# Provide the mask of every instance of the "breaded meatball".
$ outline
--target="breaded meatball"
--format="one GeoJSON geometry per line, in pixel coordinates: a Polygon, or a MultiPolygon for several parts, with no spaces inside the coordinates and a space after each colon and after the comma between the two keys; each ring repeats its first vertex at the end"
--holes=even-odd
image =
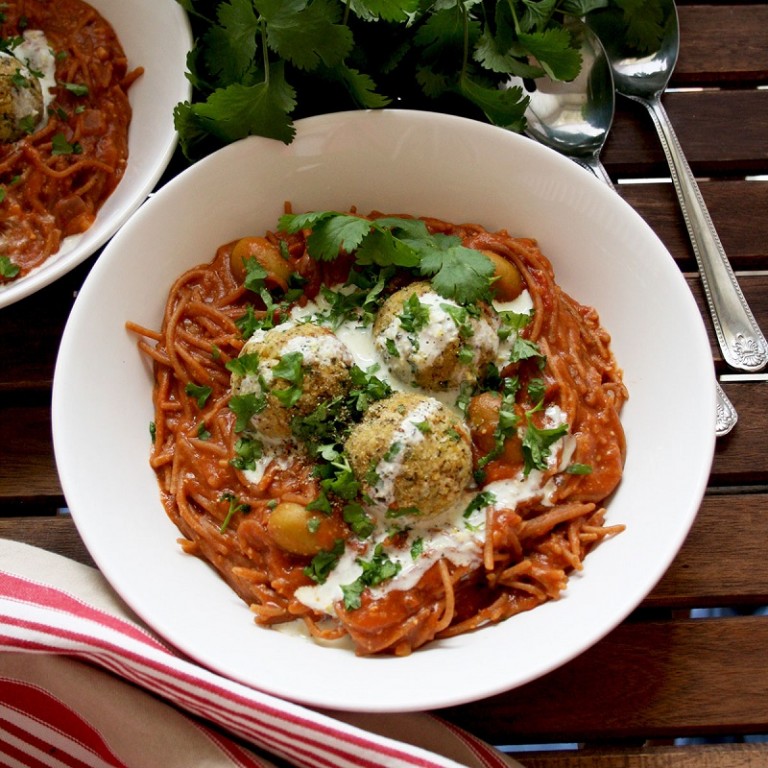
{"type": "Polygon", "coordinates": [[[39,78],[32,74],[24,64],[12,55],[0,52],[0,142],[9,143],[17,140],[33,130],[43,116],[43,97],[39,78]]]}
{"type": "Polygon", "coordinates": [[[464,424],[450,409],[434,398],[418,394],[397,393],[371,406],[360,423],[352,430],[345,444],[345,449],[356,477],[361,483],[363,492],[386,517],[405,515],[433,516],[449,508],[459,500],[471,481],[472,459],[469,436],[464,424]]]}
{"type": "Polygon", "coordinates": [[[498,336],[499,318],[493,307],[485,303],[465,307],[439,295],[428,282],[417,282],[397,291],[384,302],[377,315],[373,329],[375,345],[391,373],[404,383],[434,391],[455,389],[465,382],[473,384],[482,376],[489,363],[495,360],[499,342],[498,336]]]}
{"type": "Polygon", "coordinates": [[[295,324],[288,322],[266,332],[258,332],[246,342],[238,359],[245,364],[243,372],[233,372],[231,382],[234,395],[254,394],[265,397],[263,408],[251,418],[252,427],[263,437],[269,440],[282,440],[291,436],[291,421],[296,415],[308,415],[322,402],[347,393],[351,385],[350,373],[354,361],[348,349],[330,329],[310,324],[295,324]]]}

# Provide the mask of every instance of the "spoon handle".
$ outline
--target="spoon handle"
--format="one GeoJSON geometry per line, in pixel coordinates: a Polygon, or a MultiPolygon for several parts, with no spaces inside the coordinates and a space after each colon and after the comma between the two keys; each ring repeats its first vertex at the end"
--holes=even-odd
{"type": "Polygon", "coordinates": [[[715,430],[717,436],[722,436],[728,434],[734,427],[738,420],[738,415],[733,405],[723,390],[719,382],[716,379],[716,392],[717,396],[716,405],[716,425],[715,430]]]}
{"type": "Polygon", "coordinates": [[[646,106],[653,119],[669,164],[672,177],[698,265],[705,294],[718,340],[726,363],[732,367],[748,371],[759,371],[768,364],[768,343],[759,328],[741,290],[713,224],[700,191],[665,110],[658,98],[649,100],[633,97],[646,106]]]}

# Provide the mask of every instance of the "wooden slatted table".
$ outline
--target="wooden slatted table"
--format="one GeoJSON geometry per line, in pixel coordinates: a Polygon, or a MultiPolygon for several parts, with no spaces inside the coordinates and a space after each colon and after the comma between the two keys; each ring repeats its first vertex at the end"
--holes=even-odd
{"type": "MultiPolygon", "coordinates": [[[[768,382],[729,376],[707,319],[715,364],[725,390],[741,416],[732,434],[718,441],[708,491],[690,535],[674,563],[640,608],[611,634],[569,664],[524,687],[499,696],[443,711],[442,715],[495,744],[507,745],[526,768],[569,768],[589,766],[768,766],[768,743],[680,745],[675,740],[697,737],[736,739],[768,733],[768,616],[758,613],[768,602],[768,382]],[[729,607],[734,616],[691,618],[692,608],[729,607]],[[515,744],[571,745],[558,751],[517,752],[515,744]]],[[[665,104],[755,316],[763,329],[768,331],[768,3],[742,3],[679,6],[683,50],[665,104]]],[[[91,560],[70,518],[59,511],[66,506],[56,472],[50,432],[50,397],[58,343],[75,295],[92,264],[92,259],[54,284],[0,312],[0,536],[30,543],[90,564],[91,560]]],[[[685,274],[704,314],[708,319],[693,256],[662,153],[647,113],[624,99],[618,99],[616,121],[602,159],[614,180],[646,183],[620,183],[620,194],[653,226],[685,274]]],[[[684,397],[670,381],[670,397],[684,397]]]]}

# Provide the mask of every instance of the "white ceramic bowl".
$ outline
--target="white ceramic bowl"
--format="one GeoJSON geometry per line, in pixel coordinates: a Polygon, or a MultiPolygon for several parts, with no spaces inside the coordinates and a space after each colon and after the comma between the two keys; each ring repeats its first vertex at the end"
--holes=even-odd
{"type": "Polygon", "coordinates": [[[100,210],[92,226],[83,234],[66,240],[61,250],[27,276],[0,287],[0,308],[11,304],[48,285],[68,272],[98,250],[117,230],[147,197],[168,165],[177,143],[177,136],[173,123],[173,109],[178,102],[189,98],[190,84],[186,77],[186,56],[192,44],[191,32],[186,14],[175,0],[87,0],[113,26],[127,56],[129,67],[144,66],[145,72],[128,90],[133,113],[129,134],[129,157],[124,177],[100,210]]]}
{"type": "Polygon", "coordinates": [[[53,424],[56,456],[64,491],[80,533],[98,565],[122,597],[167,640],[204,665],[269,693],[312,705],[358,711],[406,711],[458,704],[519,686],[568,661],[604,636],[633,610],[663,574],[685,538],[703,497],[714,448],[715,401],[713,365],[701,316],[675,262],[643,220],[612,191],[571,162],[521,136],[471,120],[419,112],[385,111],[336,114],[299,121],[297,138],[290,146],[257,137],[238,142],[203,160],[160,189],[115,236],[91,272],[77,300],[63,338],[54,381],[53,424]],[[123,324],[129,319],[154,328],[160,325],[169,285],[185,268],[211,259],[218,244],[274,227],[287,199],[297,211],[351,206],[473,222],[536,238],[554,265],[559,283],[578,300],[598,308],[631,392],[622,416],[629,445],[625,476],[609,507],[608,522],[625,523],[627,531],[603,544],[587,558],[583,574],[573,577],[563,598],[474,633],[432,644],[404,658],[364,658],[254,625],[250,611],[206,564],[182,553],[176,541],[179,533],[165,516],[149,461],[148,424],[153,419],[150,367],[123,324]]]}

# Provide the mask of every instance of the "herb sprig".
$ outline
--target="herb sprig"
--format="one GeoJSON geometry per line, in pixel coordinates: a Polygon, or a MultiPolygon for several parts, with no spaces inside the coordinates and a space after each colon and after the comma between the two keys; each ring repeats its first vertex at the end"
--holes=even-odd
{"type": "Polygon", "coordinates": [[[458,237],[439,233],[431,234],[422,220],[391,217],[371,219],[353,214],[330,211],[315,211],[301,214],[285,214],[279,218],[278,229],[288,233],[294,233],[304,229],[312,229],[306,241],[309,255],[320,261],[334,261],[342,252],[355,253],[356,263],[362,266],[395,267],[412,268],[419,276],[430,278],[433,288],[441,295],[462,304],[470,304],[490,298],[490,288],[494,273],[493,263],[480,251],[463,246],[458,237]]]}

